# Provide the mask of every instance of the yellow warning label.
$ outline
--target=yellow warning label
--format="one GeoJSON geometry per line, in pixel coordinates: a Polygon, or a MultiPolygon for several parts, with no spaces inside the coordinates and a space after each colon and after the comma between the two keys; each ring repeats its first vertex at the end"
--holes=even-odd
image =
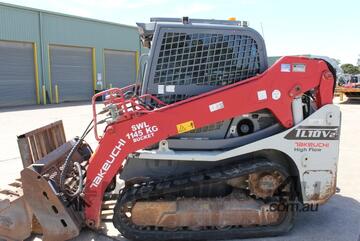
{"type": "Polygon", "coordinates": [[[182,133],[190,131],[196,128],[195,127],[195,126],[193,121],[188,121],[186,122],[181,123],[177,125],[176,125],[178,133],[182,133]]]}

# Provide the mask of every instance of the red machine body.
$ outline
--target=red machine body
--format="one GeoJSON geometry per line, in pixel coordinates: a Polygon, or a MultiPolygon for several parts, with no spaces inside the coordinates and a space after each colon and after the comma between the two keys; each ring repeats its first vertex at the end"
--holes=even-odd
{"type": "Polygon", "coordinates": [[[114,104],[124,113],[118,120],[107,126],[101,138],[96,135],[100,143],[91,158],[87,173],[87,179],[85,189],[85,200],[87,204],[85,208],[85,215],[87,226],[97,228],[100,223],[100,214],[103,196],[107,187],[112,180],[124,167],[127,156],[132,153],[175,135],[184,132],[243,114],[264,109],[270,110],[282,126],[289,128],[294,125],[292,109],[292,100],[310,90],[315,91],[317,107],[332,103],[334,78],[325,61],[300,57],[283,57],[265,72],[255,77],[226,86],[213,91],[153,110],[148,110],[139,105],[139,99],[151,98],[160,104],[164,104],[154,97],[150,95],[127,99],[123,96],[125,89],[111,89],[94,96],[93,102],[95,125],[96,130],[95,99],[100,95],[110,94],[110,99],[106,101],[106,105],[114,104]],[[294,66],[302,65],[300,69],[294,66]],[[115,93],[118,97],[112,97],[115,93]]]}

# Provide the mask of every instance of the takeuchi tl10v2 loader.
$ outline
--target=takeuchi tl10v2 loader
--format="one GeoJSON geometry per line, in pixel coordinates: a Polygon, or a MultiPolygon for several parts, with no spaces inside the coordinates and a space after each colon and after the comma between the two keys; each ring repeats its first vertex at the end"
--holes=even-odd
{"type": "MultiPolygon", "coordinates": [[[[94,95],[92,100],[93,116],[83,135],[66,142],[57,148],[46,147],[41,149],[52,151],[21,171],[21,179],[16,182],[17,192],[11,194],[2,192],[0,215],[0,237],[11,240],[26,239],[37,225],[44,240],[66,240],[77,236],[84,227],[96,230],[100,229],[102,205],[108,194],[113,191],[119,178],[125,183],[116,196],[117,200],[113,210],[113,223],[122,235],[130,240],[215,240],[279,235],[291,229],[296,211],[293,204],[314,205],[323,204],[335,193],[341,118],[339,108],[332,104],[336,72],[332,66],[324,60],[301,57],[283,57],[268,68],[265,45],[261,36],[244,22],[184,18],[153,18],[149,23],[138,23],[143,47],[149,48],[148,54],[141,56],[138,82],[124,88],[112,88],[94,95]],[[94,151],[83,139],[92,129],[99,144],[94,151]],[[99,98],[104,106],[99,108],[99,98]]],[[[30,145],[27,153],[40,153],[35,145],[30,145]]]]}

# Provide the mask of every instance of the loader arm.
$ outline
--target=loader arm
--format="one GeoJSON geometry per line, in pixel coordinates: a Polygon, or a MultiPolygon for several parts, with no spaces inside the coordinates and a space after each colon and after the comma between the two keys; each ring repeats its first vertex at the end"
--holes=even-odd
{"type": "MultiPolygon", "coordinates": [[[[106,127],[102,137],[97,137],[99,141],[98,147],[90,159],[87,174],[84,199],[86,203],[85,210],[85,216],[86,224],[92,228],[98,228],[100,224],[100,214],[102,201],[105,190],[116,174],[122,171],[128,155],[172,136],[237,116],[258,110],[269,109],[283,127],[288,128],[292,127],[294,123],[292,104],[295,98],[300,97],[307,91],[314,91],[317,107],[332,103],[334,78],[324,61],[300,57],[283,57],[264,73],[249,79],[235,83],[213,91],[153,110],[147,110],[138,105],[136,100],[123,98],[121,89],[112,89],[99,94],[103,95],[117,91],[120,97],[106,101],[107,105],[117,106],[118,110],[122,109],[123,115],[106,127]],[[294,68],[300,64],[301,68],[294,68]]],[[[99,96],[97,95],[92,98],[95,107],[95,99],[99,96]]]]}

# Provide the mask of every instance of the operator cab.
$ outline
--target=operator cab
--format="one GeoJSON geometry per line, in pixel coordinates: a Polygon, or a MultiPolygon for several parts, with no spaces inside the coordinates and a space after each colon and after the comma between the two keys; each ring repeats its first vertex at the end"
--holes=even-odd
{"type": "MultiPolygon", "coordinates": [[[[176,102],[228,85],[250,78],[262,73],[268,68],[268,64],[265,44],[261,35],[256,31],[248,26],[247,21],[190,19],[186,17],[182,18],[152,18],[149,23],[137,23],[144,48],[149,48],[149,54],[140,58],[142,78],[141,83],[141,94],[151,94],[168,104],[176,102]]],[[[275,125],[276,121],[268,110],[262,110],[256,112],[223,121],[179,135],[168,140],[169,147],[173,149],[222,149],[231,148],[237,145],[243,145],[247,140],[249,135],[275,125]],[[241,143],[240,138],[245,141],[241,143]]],[[[271,131],[259,136],[259,138],[276,133],[277,128],[273,128],[271,131]]]]}

